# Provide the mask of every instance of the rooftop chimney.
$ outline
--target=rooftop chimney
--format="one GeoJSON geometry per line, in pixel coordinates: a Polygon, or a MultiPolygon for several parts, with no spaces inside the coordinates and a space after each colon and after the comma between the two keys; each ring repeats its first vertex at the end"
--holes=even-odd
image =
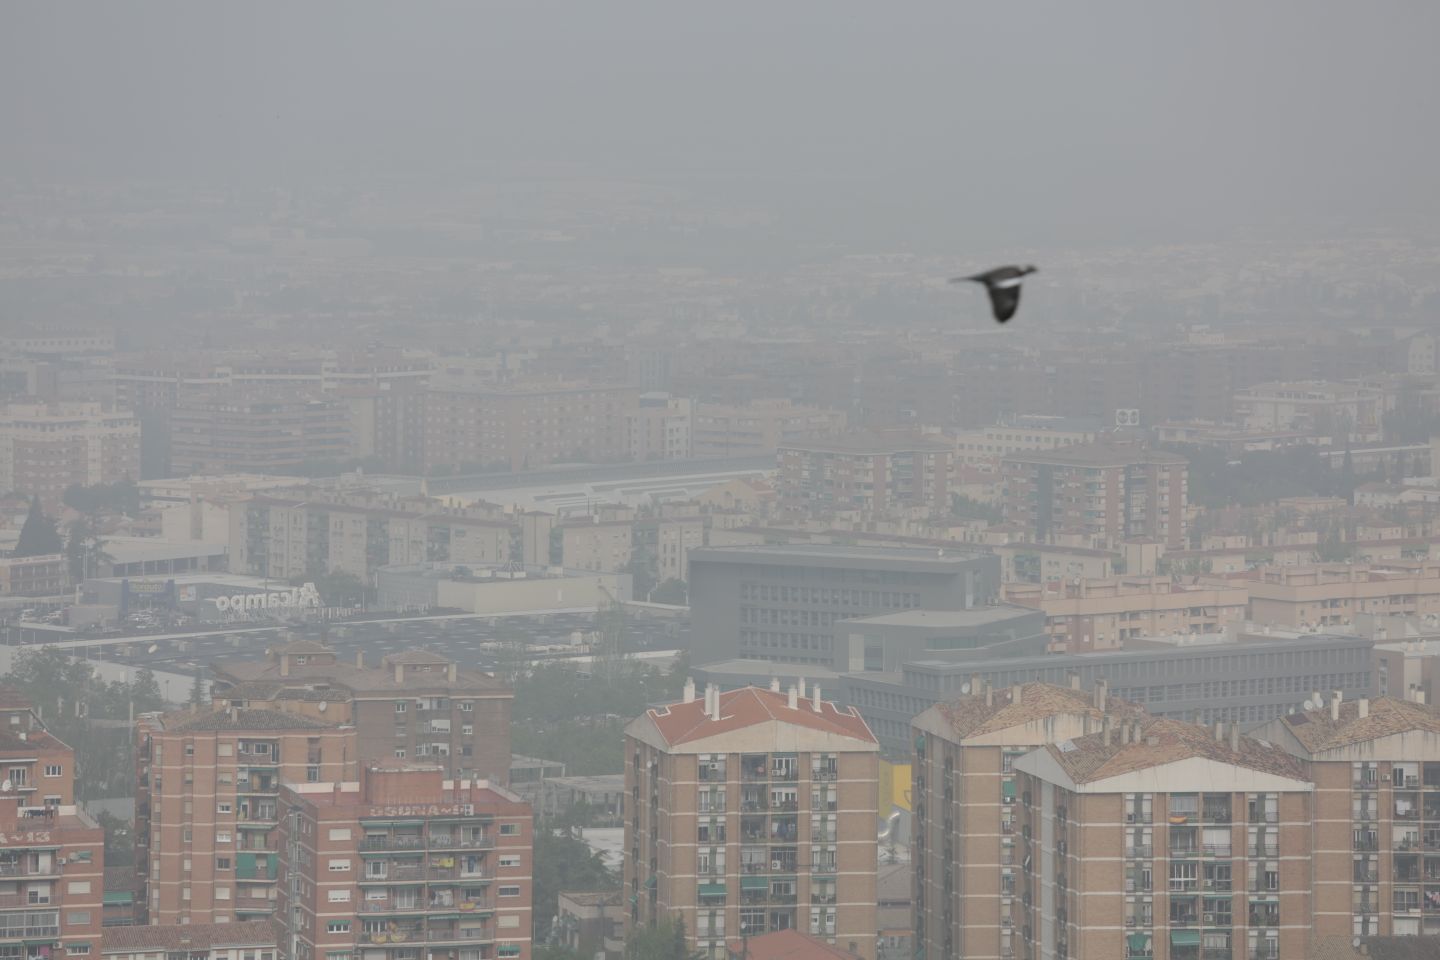
{"type": "Polygon", "coordinates": [[[777,693],[781,692],[781,685],[778,677],[772,677],[770,680],[769,689],[773,692],[777,693]]]}
{"type": "Polygon", "coordinates": [[[718,721],[721,719],[720,708],[720,695],[721,691],[718,685],[714,684],[707,684],[707,695],[708,699],[707,712],[711,721],[718,721]]]}
{"type": "Polygon", "coordinates": [[[1343,691],[1339,689],[1334,689],[1332,692],[1332,697],[1334,701],[1339,702],[1343,702],[1343,691]]]}
{"type": "Polygon", "coordinates": [[[1229,728],[1229,746],[1232,753],[1239,753],[1239,731],[1238,724],[1232,723],[1229,728]]]}
{"type": "Polygon", "coordinates": [[[821,713],[822,709],[821,687],[818,683],[813,686],[813,699],[812,703],[814,712],[821,713]]]}
{"type": "Polygon", "coordinates": [[[356,656],[356,667],[360,669],[365,669],[364,650],[362,649],[357,651],[356,656]]]}
{"type": "Polygon", "coordinates": [[[404,665],[398,662],[394,664],[394,679],[397,684],[404,684],[404,665]]]}
{"type": "Polygon", "coordinates": [[[1069,685],[1072,690],[1081,690],[1081,680],[1080,675],[1076,672],[1071,672],[1069,675],[1069,685]]]}
{"type": "Polygon", "coordinates": [[[788,689],[788,695],[787,700],[789,709],[794,710],[798,709],[798,704],[799,694],[797,686],[793,684],[788,689]]]}
{"type": "Polygon", "coordinates": [[[1106,747],[1110,746],[1112,742],[1112,725],[1110,716],[1105,716],[1102,721],[1102,730],[1103,742],[1106,747]]]}
{"type": "MultiPolygon", "coordinates": [[[[1121,726],[1120,741],[1121,745],[1129,745],[1131,738],[1131,728],[1129,724],[1122,722],[1121,726]]],[[[1111,719],[1107,716],[1104,721],[1108,725],[1111,719]]]]}
{"type": "Polygon", "coordinates": [[[696,688],[693,678],[687,677],[682,689],[682,702],[687,704],[693,702],[696,696],[696,688]]]}
{"type": "Polygon", "coordinates": [[[1323,702],[1320,692],[1317,690],[1312,691],[1310,699],[1318,708],[1323,702]]]}
{"type": "Polygon", "coordinates": [[[1415,692],[1415,701],[1417,704],[1426,705],[1427,695],[1423,687],[1417,686],[1415,692]]]}
{"type": "Polygon", "coordinates": [[[291,661],[289,654],[282,654],[280,657],[280,675],[283,677],[287,677],[290,675],[291,661]]]}
{"type": "Polygon", "coordinates": [[[1152,735],[1145,738],[1146,745],[1151,746],[1159,746],[1159,740],[1158,736],[1152,735]]]}
{"type": "Polygon", "coordinates": [[[1340,699],[1336,697],[1332,697],[1329,702],[1329,714],[1332,721],[1338,721],[1340,718],[1340,709],[1341,703],[1340,699]]]}
{"type": "Polygon", "coordinates": [[[1108,696],[1108,684],[1106,680],[1102,678],[1096,681],[1093,690],[1093,697],[1094,707],[1098,710],[1103,712],[1106,709],[1108,696]]]}
{"type": "Polygon", "coordinates": [[[458,676],[458,665],[454,662],[450,662],[447,666],[447,678],[450,683],[454,683],[457,682],[458,676]]]}
{"type": "Polygon", "coordinates": [[[1360,698],[1357,702],[1357,714],[1359,718],[1363,718],[1368,717],[1370,702],[1368,698],[1360,698]]]}
{"type": "Polygon", "coordinates": [[[1011,690],[1011,701],[1012,705],[1018,705],[1022,703],[1023,693],[1023,686],[1018,683],[1012,685],[1011,690]]]}
{"type": "Polygon", "coordinates": [[[984,685],[984,689],[985,703],[987,707],[993,707],[994,703],[994,690],[987,680],[984,685]]]}
{"type": "Polygon", "coordinates": [[[1217,720],[1214,726],[1214,737],[1217,742],[1223,742],[1225,738],[1225,725],[1223,721],[1217,720]]]}
{"type": "Polygon", "coordinates": [[[982,690],[982,682],[979,674],[971,674],[969,681],[969,690],[972,695],[979,695],[982,690]]]}
{"type": "Polygon", "coordinates": [[[798,678],[798,697],[803,699],[807,696],[806,685],[806,679],[802,676],[798,678]]]}

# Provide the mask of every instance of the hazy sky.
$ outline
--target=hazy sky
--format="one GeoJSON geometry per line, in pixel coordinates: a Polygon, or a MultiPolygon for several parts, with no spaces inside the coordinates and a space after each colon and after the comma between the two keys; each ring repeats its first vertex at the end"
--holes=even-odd
{"type": "Polygon", "coordinates": [[[0,176],[185,178],[209,182],[313,182],[382,174],[458,181],[562,173],[695,184],[723,198],[754,199],[842,233],[994,234],[1009,242],[1052,242],[1131,233],[1157,239],[1254,224],[1424,226],[1440,213],[1435,95],[1440,88],[1440,3],[1325,0],[1274,2],[781,2],[247,3],[7,3],[0,6],[0,176]]]}

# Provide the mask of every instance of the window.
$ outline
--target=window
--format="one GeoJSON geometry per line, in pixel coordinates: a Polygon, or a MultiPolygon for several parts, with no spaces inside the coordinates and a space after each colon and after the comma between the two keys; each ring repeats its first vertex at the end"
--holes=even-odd
{"type": "Polygon", "coordinates": [[[406,713],[407,709],[407,701],[395,701],[395,713],[400,714],[406,713]]]}
{"type": "Polygon", "coordinates": [[[497,956],[501,958],[512,958],[520,956],[521,948],[518,944],[499,944],[497,951],[497,956]]]}
{"type": "Polygon", "coordinates": [[[88,911],[71,911],[66,914],[66,924],[81,926],[88,925],[91,921],[91,913],[88,911]]]}
{"type": "Polygon", "coordinates": [[[510,915],[503,915],[497,918],[497,927],[502,928],[518,928],[520,925],[520,917],[511,913],[510,915]]]}
{"type": "Polygon", "coordinates": [[[328,835],[328,839],[332,841],[347,841],[351,839],[352,834],[350,828],[330,828],[328,835]]]}
{"type": "Polygon", "coordinates": [[[520,896],[520,887],[517,885],[505,885],[498,888],[498,896],[504,898],[520,896]]]}
{"type": "Polygon", "coordinates": [[[214,890],[216,900],[231,900],[231,889],[228,887],[220,887],[216,886],[214,890]]]}
{"type": "Polygon", "coordinates": [[[518,855],[504,855],[499,858],[499,866],[504,867],[517,867],[521,866],[521,857],[518,855]]]}
{"type": "Polygon", "coordinates": [[[348,933],[351,928],[351,920],[332,920],[327,923],[327,933],[336,934],[348,933]]]}
{"type": "Polygon", "coordinates": [[[230,814],[232,811],[232,803],[217,803],[217,813],[224,814],[230,814]]]}
{"type": "Polygon", "coordinates": [[[88,943],[70,943],[66,945],[66,952],[67,956],[81,956],[88,955],[91,951],[91,945],[88,943]]]}
{"type": "Polygon", "coordinates": [[[517,823],[504,823],[500,825],[499,832],[501,836],[518,836],[520,833],[520,825],[517,823]]]}
{"type": "Polygon", "coordinates": [[[459,704],[459,709],[463,712],[473,712],[473,703],[469,701],[461,701],[459,704]]]}
{"type": "Polygon", "coordinates": [[[216,857],[216,870],[227,870],[231,869],[231,858],[227,857],[216,857]]]}
{"type": "Polygon", "coordinates": [[[328,891],[328,902],[333,903],[345,903],[350,901],[351,897],[351,891],[347,889],[333,889],[328,891]]]}
{"type": "Polygon", "coordinates": [[[215,837],[216,843],[228,843],[232,842],[232,834],[228,831],[217,831],[215,837]]]}
{"type": "Polygon", "coordinates": [[[350,952],[346,951],[338,951],[334,952],[327,952],[325,956],[327,960],[352,960],[352,956],[350,952]]]}
{"type": "Polygon", "coordinates": [[[394,749],[394,756],[401,759],[405,758],[406,754],[406,749],[402,747],[394,749]]]}
{"type": "Polygon", "coordinates": [[[331,859],[328,864],[328,868],[329,872],[348,872],[351,868],[351,861],[348,859],[331,859]]]}
{"type": "Polygon", "coordinates": [[[91,882],[87,880],[85,881],[70,881],[67,887],[67,892],[71,894],[87,894],[91,892],[91,882]]]}
{"type": "Polygon", "coordinates": [[[226,743],[228,744],[219,744],[217,747],[217,756],[222,757],[229,757],[233,756],[233,745],[226,743]]]}
{"type": "MultiPolygon", "coordinates": [[[[63,776],[63,766],[58,764],[46,764],[44,771],[44,776],[49,777],[59,777],[63,776]]],[[[89,951],[89,944],[73,944],[69,946],[83,946],[87,954],[89,951]]]]}

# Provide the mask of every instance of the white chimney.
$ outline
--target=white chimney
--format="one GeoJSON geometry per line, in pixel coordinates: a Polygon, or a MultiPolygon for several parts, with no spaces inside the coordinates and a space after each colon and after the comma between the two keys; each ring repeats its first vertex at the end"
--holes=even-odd
{"type": "MultiPolygon", "coordinates": [[[[1127,723],[1122,723],[1121,728],[1120,743],[1123,745],[1129,745],[1131,737],[1131,726],[1127,723]]],[[[1109,719],[1107,716],[1105,722],[1109,724],[1109,719]]]]}
{"type": "Polygon", "coordinates": [[[694,701],[696,697],[696,688],[693,678],[687,678],[682,689],[683,703],[690,703],[694,701]]]}
{"type": "Polygon", "coordinates": [[[1081,690],[1081,679],[1079,674],[1073,671],[1069,676],[1069,685],[1072,690],[1081,690]]]}
{"type": "Polygon", "coordinates": [[[721,708],[720,701],[721,691],[718,685],[712,685],[711,702],[711,706],[709,712],[709,716],[712,721],[719,721],[721,718],[721,708]]]}
{"type": "Polygon", "coordinates": [[[1357,714],[1359,718],[1363,718],[1368,717],[1370,702],[1368,698],[1360,698],[1357,702],[1357,714]]]}
{"type": "Polygon", "coordinates": [[[453,683],[457,682],[458,674],[458,663],[452,662],[447,665],[447,677],[449,682],[453,683]]]}
{"type": "Polygon", "coordinates": [[[1096,680],[1093,692],[1093,700],[1095,709],[1103,712],[1106,709],[1108,697],[1108,682],[1103,678],[1096,680]]]}
{"type": "Polygon", "coordinates": [[[1312,691],[1310,699],[1315,704],[1317,708],[1323,703],[1319,690],[1312,691]]]}
{"type": "Polygon", "coordinates": [[[1426,692],[1423,688],[1417,685],[1415,692],[1415,703],[1425,706],[1427,697],[1426,692]]]}
{"type": "Polygon", "coordinates": [[[1112,724],[1110,716],[1105,716],[1102,721],[1102,730],[1103,742],[1106,747],[1110,746],[1112,742],[1112,724]]]}
{"type": "Polygon", "coordinates": [[[818,683],[813,686],[813,697],[812,704],[814,712],[821,714],[822,710],[821,687],[818,683]]]}
{"type": "Polygon", "coordinates": [[[993,707],[994,703],[994,690],[987,680],[984,686],[985,703],[987,707],[993,707]]]}
{"type": "Polygon", "coordinates": [[[806,680],[803,676],[798,678],[798,696],[803,699],[807,696],[806,687],[806,680]]]}
{"type": "Polygon", "coordinates": [[[1329,702],[1329,714],[1332,721],[1338,722],[1340,718],[1340,712],[1341,700],[1333,696],[1329,702]]]}
{"type": "Polygon", "coordinates": [[[1332,698],[1337,702],[1343,702],[1343,691],[1339,689],[1333,689],[1332,692],[1332,698]]]}
{"type": "Polygon", "coordinates": [[[781,692],[781,685],[778,677],[772,677],[770,680],[769,689],[773,692],[777,693],[781,692]]]}
{"type": "Polygon", "coordinates": [[[788,689],[788,694],[787,701],[789,709],[794,710],[798,709],[798,702],[799,696],[797,686],[793,684],[788,689]]]}
{"type": "Polygon", "coordinates": [[[1239,752],[1239,729],[1238,724],[1232,723],[1229,728],[1229,745],[1232,753],[1239,752]]]}
{"type": "Polygon", "coordinates": [[[1023,687],[1020,683],[1012,684],[1011,691],[1011,705],[1017,705],[1022,703],[1023,693],[1023,687]]]}
{"type": "Polygon", "coordinates": [[[1214,727],[1214,737],[1217,742],[1223,742],[1225,738],[1224,721],[1216,720],[1214,727]]]}

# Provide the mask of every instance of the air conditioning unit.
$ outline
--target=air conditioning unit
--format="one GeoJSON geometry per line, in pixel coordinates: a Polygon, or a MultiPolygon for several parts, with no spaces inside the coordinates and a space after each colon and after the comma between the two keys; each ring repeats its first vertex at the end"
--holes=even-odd
{"type": "Polygon", "coordinates": [[[771,860],[771,870],[779,870],[782,866],[782,862],[778,860],[771,860]]]}

